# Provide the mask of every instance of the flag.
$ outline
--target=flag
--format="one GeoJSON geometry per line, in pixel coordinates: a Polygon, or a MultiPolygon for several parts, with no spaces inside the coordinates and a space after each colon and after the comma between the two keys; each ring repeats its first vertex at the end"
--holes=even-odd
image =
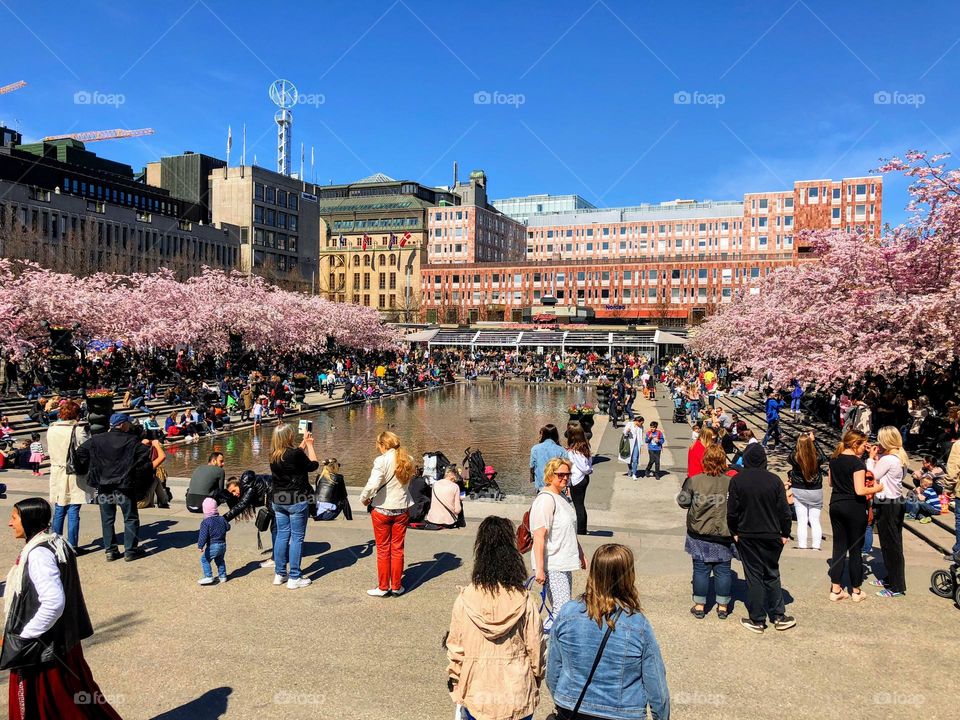
{"type": "Polygon", "coordinates": [[[362,238],[362,248],[365,252],[369,243],[371,239],[365,232],[362,238]]]}
{"type": "Polygon", "coordinates": [[[226,150],[228,156],[231,151],[232,147],[232,131],[231,126],[228,125],[228,136],[226,150]]]}
{"type": "Polygon", "coordinates": [[[393,249],[394,246],[397,241],[396,235],[391,232],[389,236],[389,240],[388,245],[389,249],[393,249]]]}
{"type": "Polygon", "coordinates": [[[338,238],[338,244],[341,248],[346,246],[346,240],[343,235],[342,233],[341,233],[338,238]]]}
{"type": "Polygon", "coordinates": [[[411,237],[411,233],[406,231],[399,241],[399,247],[404,248],[411,237]]]}

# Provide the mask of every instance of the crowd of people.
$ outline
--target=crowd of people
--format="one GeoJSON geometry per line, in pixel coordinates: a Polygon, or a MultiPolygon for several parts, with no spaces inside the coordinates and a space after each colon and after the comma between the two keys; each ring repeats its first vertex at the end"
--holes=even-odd
{"type": "MultiPolygon", "coordinates": [[[[864,560],[873,558],[872,527],[880,538],[883,573],[872,581],[880,598],[900,598],[907,593],[901,535],[906,517],[922,521],[939,512],[959,468],[930,456],[911,474],[902,427],[884,425],[865,433],[864,410],[843,416],[843,438],[828,458],[811,430],[802,432],[788,449],[778,425],[781,412],[803,413],[804,394],[799,382],[783,393],[769,392],[764,405],[767,428],[762,440],[722,403],[733,386],[724,369],[685,355],[660,365],[642,356],[593,357],[586,354],[572,362],[551,357],[542,362],[552,378],[578,383],[585,377],[610,386],[610,421],[623,424],[620,454],[632,479],[663,476],[659,457],[667,441],[658,421],[648,422],[633,409],[638,397],[655,397],[658,385],[667,390],[691,431],[686,474],[677,502],[686,512],[685,549],[692,561],[692,615],[700,621],[708,616],[711,580],[717,619],[729,618],[733,598],[731,561],[741,561],[747,585],[745,629],[755,633],[790,630],[797,621],[787,613],[780,578],[780,556],[787,543],[811,552],[822,551],[821,515],[828,486],[831,541],[828,602],[864,601],[864,560]],[[768,451],[784,448],[789,470],[784,478],[768,469],[768,451]],[[916,482],[916,495],[908,495],[907,478],[916,482]]],[[[477,528],[471,583],[456,597],[446,644],[448,689],[466,718],[531,717],[545,678],[560,717],[625,717],[646,706],[657,719],[670,716],[664,665],[653,631],[639,604],[631,549],[619,544],[602,545],[589,560],[579,540],[587,531],[586,494],[594,464],[586,427],[572,420],[562,433],[556,425],[544,425],[530,451],[530,481],[537,493],[519,529],[505,517],[489,516],[477,528]],[[573,598],[573,575],[586,570],[586,593],[573,598]],[[541,586],[546,618],[529,590],[531,583],[541,586]],[[530,553],[531,578],[521,550],[530,553]],[[529,551],[520,540],[529,534],[529,551]]],[[[51,620],[44,605],[79,588],[75,557],[86,549],[79,546],[79,506],[94,499],[99,506],[105,559],[141,559],[138,506],[145,502],[170,503],[162,477],[165,434],[135,423],[124,407],[110,418],[110,432],[90,435],[78,401],[60,398],[50,417],[45,454],[49,454],[52,507],[40,498],[17,503],[11,525],[26,542],[18,574],[7,584],[27,599],[7,622],[2,667],[12,668],[10,698],[26,708],[45,692],[44,683],[60,683],[39,660],[19,666],[7,662],[16,642],[56,636],[77,673],[73,686],[99,692],[79,647],[87,633],[82,604],[51,620]],[[123,518],[123,553],[115,527],[118,508],[123,518]]],[[[202,515],[197,541],[202,586],[229,581],[228,536],[235,522],[250,522],[271,535],[273,584],[297,591],[311,586],[303,571],[304,538],[309,520],[353,519],[338,461],[317,458],[311,430],[299,431],[275,411],[304,384],[255,371],[242,378],[226,376],[199,388],[212,402],[253,414],[262,396],[278,422],[271,432],[270,473],[227,476],[224,456],[215,450],[192,475],[185,500],[188,510],[202,515]]],[[[462,527],[463,470],[447,464],[428,477],[393,431],[378,434],[371,472],[359,498],[369,512],[376,553],[376,581],[366,594],[378,598],[404,596],[405,545],[408,528],[438,529],[462,527]]],[[[520,354],[421,354],[391,359],[330,359],[308,381],[311,387],[331,388],[343,382],[356,396],[445,382],[453,374],[501,376],[531,360],[520,354]]],[[[156,398],[157,387],[146,380],[121,403],[135,409],[156,398]]]]}

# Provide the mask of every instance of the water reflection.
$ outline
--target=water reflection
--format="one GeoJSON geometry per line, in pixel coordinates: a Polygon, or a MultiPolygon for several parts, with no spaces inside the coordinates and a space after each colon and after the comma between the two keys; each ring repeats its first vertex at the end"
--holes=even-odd
{"type": "MultiPolygon", "coordinates": [[[[341,461],[348,484],[361,485],[366,481],[375,453],[375,438],[381,430],[389,429],[397,433],[416,459],[428,451],[442,450],[453,462],[460,464],[468,447],[481,449],[486,461],[497,469],[499,481],[505,492],[529,492],[528,474],[529,448],[536,441],[538,428],[549,421],[564,429],[567,405],[593,401],[593,388],[483,383],[462,384],[411,396],[342,408],[312,415],[318,458],[337,457],[341,461]]],[[[225,453],[228,476],[248,468],[268,472],[270,439],[274,423],[270,422],[258,431],[246,430],[168,449],[167,470],[173,476],[188,476],[215,448],[225,453]]]]}

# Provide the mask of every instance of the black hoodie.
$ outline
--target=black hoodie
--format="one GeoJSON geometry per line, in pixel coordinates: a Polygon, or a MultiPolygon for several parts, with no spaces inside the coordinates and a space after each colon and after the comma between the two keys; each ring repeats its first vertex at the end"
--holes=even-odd
{"type": "Polygon", "coordinates": [[[773,539],[790,537],[792,519],[784,485],[779,477],[766,469],[766,455],[760,444],[752,443],[745,450],[743,456],[744,468],[731,479],[727,504],[727,522],[731,534],[742,538],[773,539]]]}

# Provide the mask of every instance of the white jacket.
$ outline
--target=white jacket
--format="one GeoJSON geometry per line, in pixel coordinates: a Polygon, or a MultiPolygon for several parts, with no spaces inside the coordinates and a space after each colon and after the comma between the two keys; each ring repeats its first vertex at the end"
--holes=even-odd
{"type": "Polygon", "coordinates": [[[398,481],[395,474],[396,468],[396,449],[390,449],[376,458],[369,478],[360,496],[362,502],[370,499],[373,507],[388,510],[400,510],[410,507],[413,503],[407,487],[398,481]]]}

